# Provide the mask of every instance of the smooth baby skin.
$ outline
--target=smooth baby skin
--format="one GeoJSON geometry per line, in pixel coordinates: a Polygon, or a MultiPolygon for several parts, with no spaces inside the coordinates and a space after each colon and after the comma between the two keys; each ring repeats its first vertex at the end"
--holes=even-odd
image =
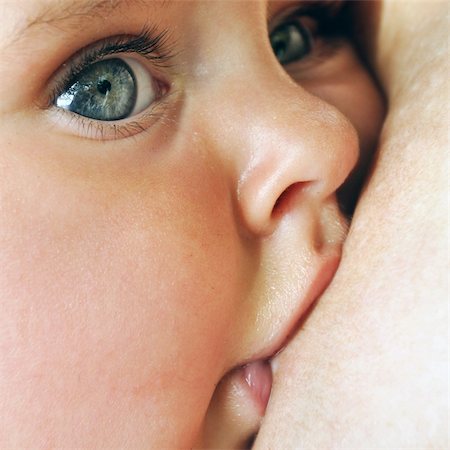
{"type": "Polygon", "coordinates": [[[370,155],[383,117],[383,103],[377,88],[346,39],[335,40],[314,31],[315,19],[295,12],[304,3],[231,2],[201,2],[0,0],[0,448],[189,448],[194,445],[238,447],[256,432],[267,401],[267,386],[260,385],[267,367],[263,362],[280,349],[309,306],[330,282],[338,263],[347,225],[337,206],[336,193],[361,155],[370,155]],[[274,50],[269,34],[288,21],[299,43],[305,27],[315,36],[314,46],[285,64],[287,48],[274,50]],[[138,80],[137,102],[130,114],[116,98],[132,105],[133,79],[138,80]],[[103,104],[115,121],[103,120],[103,104]],[[123,61],[136,70],[130,76],[123,61]],[[243,395],[234,398],[237,385],[243,395]]]}

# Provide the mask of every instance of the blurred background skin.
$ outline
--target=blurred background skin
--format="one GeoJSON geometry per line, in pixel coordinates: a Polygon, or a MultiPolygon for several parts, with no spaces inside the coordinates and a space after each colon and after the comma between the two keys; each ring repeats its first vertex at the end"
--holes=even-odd
{"type": "Polygon", "coordinates": [[[370,19],[361,38],[387,94],[388,112],[373,170],[356,210],[340,267],[332,283],[291,343],[276,359],[273,390],[266,416],[255,444],[255,449],[344,448],[448,448],[448,168],[448,72],[448,2],[359,2],[355,9],[362,21],[370,19]]]}

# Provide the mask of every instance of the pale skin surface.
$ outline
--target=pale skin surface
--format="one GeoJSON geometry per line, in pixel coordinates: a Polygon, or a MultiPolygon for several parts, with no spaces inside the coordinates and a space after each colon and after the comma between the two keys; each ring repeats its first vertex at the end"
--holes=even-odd
{"type": "Polygon", "coordinates": [[[217,383],[229,372],[243,364],[273,355],[284,343],[302,315],[328,282],[337,265],[347,224],[338,212],[335,193],[356,163],[360,152],[367,155],[373,145],[383,117],[383,102],[373,82],[347,43],[331,58],[313,58],[313,63],[290,72],[276,60],[267,36],[269,30],[292,3],[240,2],[100,2],[99,9],[75,11],[83,2],[69,0],[61,12],[55,0],[0,0],[0,355],[0,448],[189,448],[196,444],[215,446],[219,425],[226,423],[227,448],[239,446],[257,430],[261,413],[241,385],[245,396],[231,405],[222,403],[220,395],[213,397],[230,422],[208,412],[217,383]],[[136,35],[147,25],[169,30],[175,50],[170,66],[157,68],[142,57],[136,57],[169,91],[160,120],[136,114],[137,127],[115,129],[75,118],[48,101],[61,74],[70,68],[74,54],[99,40],[118,35],[136,35]]]}
{"type": "Polygon", "coordinates": [[[383,130],[379,153],[372,175],[357,208],[346,244],[342,262],[334,280],[296,337],[278,358],[271,400],[255,448],[259,449],[378,448],[448,449],[448,172],[448,91],[448,3],[385,2],[371,42],[375,66],[380,73],[390,104],[389,113],[383,130]]]}

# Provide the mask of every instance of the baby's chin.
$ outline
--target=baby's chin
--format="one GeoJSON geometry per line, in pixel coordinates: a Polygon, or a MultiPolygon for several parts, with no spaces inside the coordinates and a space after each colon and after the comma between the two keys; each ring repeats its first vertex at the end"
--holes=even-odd
{"type": "Polygon", "coordinates": [[[256,360],[245,365],[234,369],[223,377],[217,386],[207,412],[201,437],[197,443],[196,448],[217,448],[240,449],[250,448],[258,431],[268,403],[272,386],[272,371],[270,362],[266,360],[256,360]]]}

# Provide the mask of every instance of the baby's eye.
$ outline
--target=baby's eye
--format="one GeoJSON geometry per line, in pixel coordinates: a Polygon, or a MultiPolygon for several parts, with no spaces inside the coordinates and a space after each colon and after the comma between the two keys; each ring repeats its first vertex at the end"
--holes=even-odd
{"type": "Polygon", "coordinates": [[[117,57],[102,60],[89,65],[71,79],[68,88],[56,98],[56,106],[86,117],[102,121],[113,121],[123,119],[135,115],[149,107],[158,98],[158,88],[157,83],[142,63],[131,57],[117,57]]]}
{"type": "Polygon", "coordinates": [[[285,65],[291,62],[299,60],[303,58],[309,54],[312,48],[312,38],[308,30],[300,21],[291,20],[291,21],[283,23],[273,30],[270,35],[270,42],[275,55],[281,64],[285,65]]]}
{"type": "Polygon", "coordinates": [[[282,15],[281,19],[276,20],[276,25],[270,30],[269,39],[274,53],[281,65],[286,66],[292,63],[302,63],[308,61],[308,64],[300,64],[303,70],[319,65],[322,60],[330,59],[339,48],[350,38],[351,22],[351,14],[347,3],[339,1],[318,1],[306,2],[298,9],[286,15],[282,15]]]}

